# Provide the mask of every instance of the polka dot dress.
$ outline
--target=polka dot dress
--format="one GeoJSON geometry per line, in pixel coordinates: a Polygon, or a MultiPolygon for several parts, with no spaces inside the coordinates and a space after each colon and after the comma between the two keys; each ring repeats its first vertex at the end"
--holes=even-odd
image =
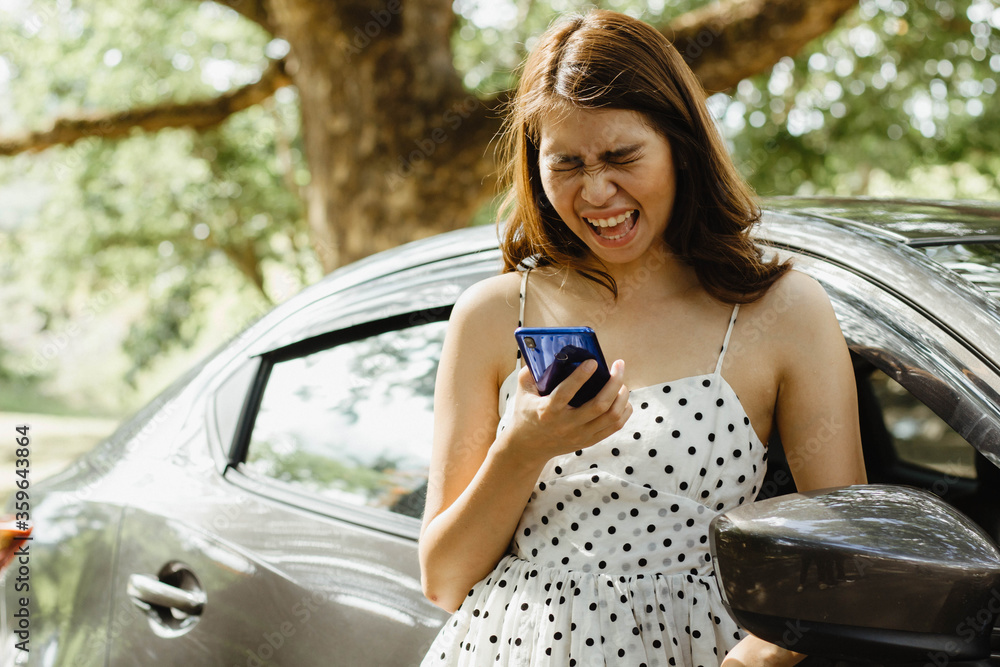
{"type": "MultiPolygon", "coordinates": [[[[718,664],[742,634],[723,607],[708,547],[708,523],[717,513],[753,501],[765,472],[766,453],[734,392],[721,375],[722,362],[739,306],[732,316],[715,372],[631,390],[633,413],[623,429],[592,447],[550,460],[540,476],[512,540],[510,551],[487,578],[477,584],[437,637],[422,665],[601,666],[605,665],[710,667],[718,664]]],[[[516,370],[501,387],[501,429],[511,417],[516,370]]]]}

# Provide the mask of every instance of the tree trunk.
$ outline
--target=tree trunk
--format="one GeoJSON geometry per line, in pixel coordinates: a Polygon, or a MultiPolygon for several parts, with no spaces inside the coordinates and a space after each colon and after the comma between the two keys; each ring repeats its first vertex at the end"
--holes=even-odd
{"type": "Polygon", "coordinates": [[[465,91],[453,66],[450,43],[454,14],[448,0],[383,0],[330,3],[311,0],[270,0],[268,14],[276,34],[291,43],[288,72],[299,90],[306,152],[312,180],[307,189],[310,228],[318,255],[327,271],[367,255],[413,239],[466,225],[474,212],[492,195],[494,166],[487,144],[498,126],[475,97],[465,91]]]}

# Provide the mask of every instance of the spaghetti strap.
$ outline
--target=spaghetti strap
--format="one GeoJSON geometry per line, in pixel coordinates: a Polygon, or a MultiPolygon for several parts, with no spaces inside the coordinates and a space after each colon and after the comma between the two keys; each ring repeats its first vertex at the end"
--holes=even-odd
{"type": "MultiPolygon", "coordinates": [[[[528,273],[529,275],[531,269],[528,269],[523,272],[519,293],[519,312],[518,327],[524,326],[524,314],[528,273]]],[[[521,353],[518,349],[516,356],[516,371],[520,373],[521,365],[521,353]]]]}
{"type": "Polygon", "coordinates": [[[719,375],[722,369],[726,351],[728,350],[730,339],[737,316],[740,304],[736,303],[734,307],[729,324],[720,353],[715,371],[715,375],[719,375]]]}
{"type": "Polygon", "coordinates": [[[526,291],[528,275],[530,273],[530,269],[524,271],[522,277],[519,295],[519,316],[518,325],[519,327],[524,326],[524,315],[526,291]]]}

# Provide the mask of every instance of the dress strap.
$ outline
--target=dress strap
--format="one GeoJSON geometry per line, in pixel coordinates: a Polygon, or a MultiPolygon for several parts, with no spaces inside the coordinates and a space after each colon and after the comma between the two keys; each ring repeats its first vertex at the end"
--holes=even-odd
{"type": "Polygon", "coordinates": [[[736,303],[734,307],[729,324],[720,353],[715,371],[716,375],[720,374],[722,369],[726,351],[728,350],[730,339],[737,316],[740,304],[736,303]]]}
{"type": "MultiPolygon", "coordinates": [[[[524,326],[524,316],[526,293],[528,274],[530,273],[530,269],[528,269],[523,272],[519,293],[519,314],[518,325],[519,327],[524,326]]],[[[516,357],[516,371],[520,373],[521,365],[521,352],[519,348],[516,357]]]]}

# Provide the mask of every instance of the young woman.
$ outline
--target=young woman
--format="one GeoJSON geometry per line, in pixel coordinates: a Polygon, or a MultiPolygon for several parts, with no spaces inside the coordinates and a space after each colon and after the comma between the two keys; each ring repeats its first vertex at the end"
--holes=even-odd
{"type": "Polygon", "coordinates": [[[720,665],[790,665],[802,656],[745,634],[731,620],[722,604],[707,544],[708,523],[715,514],[754,500],[765,472],[767,439],[778,429],[799,490],[865,482],[853,376],[848,351],[829,302],[819,284],[785,264],[764,260],[748,235],[760,212],[731,162],[706,109],[701,86],[671,44],[656,29],[621,14],[599,11],[561,21],[544,34],[526,63],[505,131],[510,194],[502,241],[506,272],[470,288],[454,307],[437,380],[434,448],[420,548],[424,592],[436,604],[454,613],[427,654],[423,665],[720,665]],[[597,365],[587,361],[549,395],[542,397],[517,353],[512,330],[519,326],[591,326],[611,364],[611,378],[597,396],[576,409],[567,404],[597,365]]]}

